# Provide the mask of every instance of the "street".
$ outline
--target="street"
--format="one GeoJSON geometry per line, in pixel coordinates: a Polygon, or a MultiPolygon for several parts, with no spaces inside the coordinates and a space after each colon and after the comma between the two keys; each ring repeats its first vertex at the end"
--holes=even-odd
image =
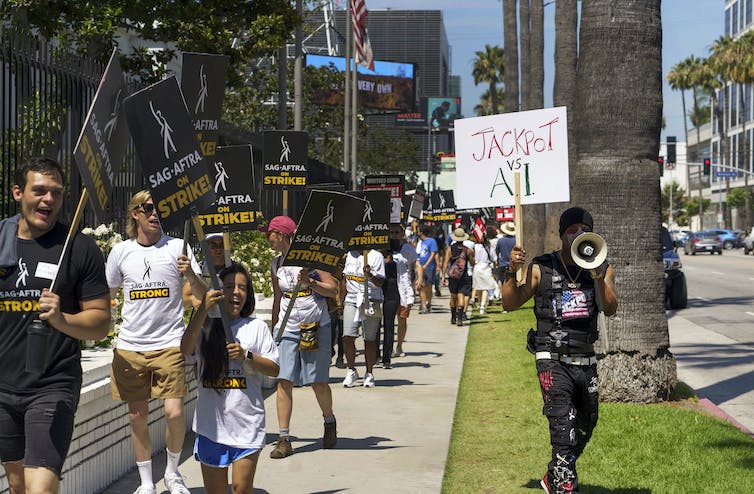
{"type": "Polygon", "coordinates": [[[676,312],[682,317],[709,330],[722,334],[738,342],[754,346],[754,256],[743,256],[743,249],[725,250],[722,256],[700,253],[695,256],[685,255],[679,247],[679,252],[687,280],[688,292],[688,308],[676,312]]]}

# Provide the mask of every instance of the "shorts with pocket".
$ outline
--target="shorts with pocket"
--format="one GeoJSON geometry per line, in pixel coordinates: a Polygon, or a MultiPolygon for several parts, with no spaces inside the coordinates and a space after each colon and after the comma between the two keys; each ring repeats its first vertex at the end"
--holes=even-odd
{"type": "MultiPolygon", "coordinates": [[[[343,310],[343,336],[347,336],[356,338],[360,335],[359,327],[362,327],[364,340],[372,342],[376,341],[382,318],[381,313],[379,316],[363,317],[361,321],[354,321],[358,310],[359,310],[355,303],[351,302],[345,302],[343,310]]],[[[380,302],[372,302],[376,304],[380,302]]]]}
{"type": "Polygon", "coordinates": [[[111,388],[113,399],[129,402],[145,401],[151,398],[183,398],[187,393],[186,375],[184,359],[179,347],[170,347],[162,350],[144,351],[135,351],[115,349],[111,369],[111,388]]]}
{"type": "Polygon", "coordinates": [[[285,331],[278,346],[279,356],[279,369],[278,378],[290,381],[299,386],[309,385],[316,382],[328,383],[332,346],[331,325],[329,321],[320,324],[318,331],[318,349],[314,351],[299,352],[300,332],[285,331]]]}
{"type": "Polygon", "coordinates": [[[19,395],[0,391],[0,462],[11,463],[24,460],[24,467],[42,467],[52,471],[60,478],[62,467],[68,453],[74,429],[74,419],[80,396],[80,388],[76,385],[74,389],[44,390],[32,395],[19,395]]]}

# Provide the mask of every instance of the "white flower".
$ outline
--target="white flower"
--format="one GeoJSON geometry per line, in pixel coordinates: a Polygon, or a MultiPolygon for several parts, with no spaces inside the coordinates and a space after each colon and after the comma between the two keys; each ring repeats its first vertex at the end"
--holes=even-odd
{"type": "Polygon", "coordinates": [[[111,231],[108,227],[107,225],[101,224],[94,231],[95,236],[100,237],[110,233],[111,231]]]}
{"type": "Polygon", "coordinates": [[[94,232],[93,228],[87,227],[81,230],[83,234],[91,236],[94,232]]]}

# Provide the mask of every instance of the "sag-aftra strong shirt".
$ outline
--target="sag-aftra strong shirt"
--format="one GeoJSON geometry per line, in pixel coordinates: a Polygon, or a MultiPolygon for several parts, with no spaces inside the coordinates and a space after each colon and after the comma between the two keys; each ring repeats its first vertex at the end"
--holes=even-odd
{"type": "MultiPolygon", "coordinates": [[[[49,288],[57,270],[59,259],[68,229],[66,225],[57,223],[51,231],[34,240],[17,239],[18,260],[16,265],[0,273],[0,364],[0,390],[17,394],[34,393],[40,389],[70,388],[81,384],[80,346],[79,341],[54,329],[48,342],[46,367],[41,377],[25,373],[26,355],[26,323],[39,309],[38,301],[44,288],[49,288]]],[[[74,236],[69,246],[69,252],[59,273],[55,292],[60,296],[61,312],[73,314],[80,312],[79,302],[94,299],[108,293],[104,270],[104,259],[93,239],[79,233],[74,236]]]]}

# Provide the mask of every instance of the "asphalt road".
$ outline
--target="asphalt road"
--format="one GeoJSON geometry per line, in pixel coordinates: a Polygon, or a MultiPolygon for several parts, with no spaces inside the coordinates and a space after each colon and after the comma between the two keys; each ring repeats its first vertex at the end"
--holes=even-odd
{"type": "Polygon", "coordinates": [[[688,294],[688,308],[678,311],[679,315],[707,329],[724,335],[738,342],[754,346],[754,255],[743,256],[743,249],[725,250],[722,256],[716,254],[700,253],[694,256],[684,254],[679,247],[679,252],[687,280],[688,294]]]}

